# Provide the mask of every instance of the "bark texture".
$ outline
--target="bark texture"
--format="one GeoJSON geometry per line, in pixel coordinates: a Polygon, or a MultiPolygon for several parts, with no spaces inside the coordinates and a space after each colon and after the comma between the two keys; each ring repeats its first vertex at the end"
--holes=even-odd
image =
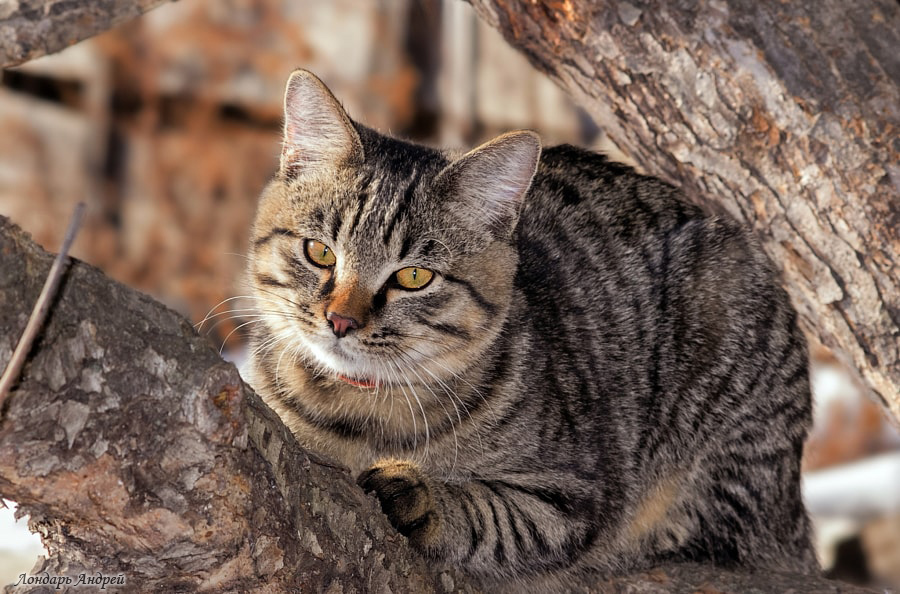
{"type": "Polygon", "coordinates": [[[851,8],[839,0],[798,0],[790,2],[758,2],[747,0],[707,0],[690,2],[591,0],[469,0],[480,14],[596,117],[614,142],[647,172],[681,186],[691,198],[715,211],[726,211],[755,229],[777,266],[810,335],[845,355],[900,421],[900,50],[900,5],[894,0],[862,0],[851,8]]]}
{"type": "MultiPolygon", "coordinates": [[[[181,316],[140,293],[113,282],[92,267],[73,260],[58,297],[0,422],[0,494],[20,503],[49,548],[50,557],[31,573],[124,575],[128,582],[122,591],[224,590],[370,592],[432,592],[470,590],[458,577],[429,568],[392,529],[373,498],[365,496],[345,470],[302,451],[278,418],[242,383],[234,366],[223,361],[181,316]]],[[[53,259],[0,216],[0,367],[5,367],[53,259]]]]}
{"type": "MultiPolygon", "coordinates": [[[[124,577],[126,584],[105,591],[381,592],[412,593],[477,591],[463,576],[424,562],[390,526],[374,498],[364,495],[344,469],[300,449],[281,422],[182,317],[144,295],[113,282],[89,266],[74,260],[64,279],[57,302],[0,419],[0,495],[18,501],[51,552],[31,573],[76,578],[80,574],[124,577]]],[[[612,579],[588,575],[574,592],[625,593],[692,592],[862,592],[857,588],[815,577],[786,574],[742,574],[705,566],[667,566],[612,579]]],[[[0,219],[0,366],[6,365],[53,259],[4,218],[0,219]]],[[[48,587],[19,588],[8,592],[48,591],[48,587]]]]}
{"type": "Polygon", "coordinates": [[[57,52],[81,40],[114,27],[166,2],[166,0],[0,0],[0,67],[7,67],[51,53],[57,52]]]}

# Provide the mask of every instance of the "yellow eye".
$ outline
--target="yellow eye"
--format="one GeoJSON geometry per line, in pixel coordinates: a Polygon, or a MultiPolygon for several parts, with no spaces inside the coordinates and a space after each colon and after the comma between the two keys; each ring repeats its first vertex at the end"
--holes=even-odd
{"type": "Polygon", "coordinates": [[[336,258],[331,249],[327,245],[315,240],[307,239],[305,242],[305,251],[308,258],[314,265],[321,267],[330,267],[335,265],[336,258]]]}
{"type": "Polygon", "coordinates": [[[434,276],[433,272],[427,269],[415,267],[408,267],[398,271],[395,275],[397,283],[403,288],[412,290],[421,289],[428,285],[434,276]]]}

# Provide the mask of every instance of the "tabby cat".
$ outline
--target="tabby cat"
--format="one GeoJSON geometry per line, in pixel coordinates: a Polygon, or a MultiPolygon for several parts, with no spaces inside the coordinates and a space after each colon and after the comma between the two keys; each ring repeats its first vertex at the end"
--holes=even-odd
{"type": "Polygon", "coordinates": [[[352,121],[323,83],[308,71],[297,70],[287,82],[283,147],[279,172],[263,192],[252,234],[249,271],[259,315],[252,338],[251,382],[306,447],[337,459],[351,469],[362,488],[376,494],[392,524],[426,557],[454,565],[487,583],[557,583],[584,572],[611,573],[665,561],[689,560],[741,567],[812,571],[816,567],[799,486],[801,452],[811,418],[807,350],[794,311],[757,242],[732,220],[705,215],[668,184],[571,145],[542,149],[538,135],[525,131],[507,133],[462,156],[387,137],[352,121]]]}

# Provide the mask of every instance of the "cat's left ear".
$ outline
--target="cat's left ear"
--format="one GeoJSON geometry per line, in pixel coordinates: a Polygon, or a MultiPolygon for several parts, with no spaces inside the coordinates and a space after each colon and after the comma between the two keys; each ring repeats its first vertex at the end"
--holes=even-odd
{"type": "Polygon", "coordinates": [[[284,102],[284,134],[281,161],[281,169],[289,179],[302,174],[337,168],[351,161],[362,161],[363,151],[359,135],[345,110],[321,80],[309,71],[298,68],[291,75],[286,86],[284,102]]]}
{"type": "Polygon", "coordinates": [[[474,149],[444,169],[436,179],[456,215],[465,217],[473,227],[486,228],[495,238],[508,237],[515,227],[520,207],[536,172],[541,151],[540,137],[532,131],[518,131],[504,134],[474,149]]]}

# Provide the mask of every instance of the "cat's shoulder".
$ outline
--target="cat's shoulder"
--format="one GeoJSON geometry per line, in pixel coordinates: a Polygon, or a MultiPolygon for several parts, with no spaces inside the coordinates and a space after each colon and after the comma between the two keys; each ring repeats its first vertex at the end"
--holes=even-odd
{"type": "Polygon", "coordinates": [[[544,147],[541,156],[541,165],[540,169],[547,173],[567,171],[582,171],[627,176],[638,175],[631,166],[610,159],[606,154],[569,144],[544,147]]]}
{"type": "Polygon", "coordinates": [[[586,190],[628,191],[643,196],[653,195],[663,197],[667,200],[683,198],[677,188],[658,178],[640,173],[632,166],[610,159],[606,154],[567,144],[545,147],[542,153],[535,182],[548,179],[556,181],[562,180],[586,190]]]}
{"type": "Polygon", "coordinates": [[[643,235],[649,232],[664,231],[691,221],[704,221],[710,218],[701,208],[689,201],[678,188],[658,178],[640,173],[630,166],[610,159],[604,154],[570,145],[559,145],[545,148],[533,183],[531,195],[526,199],[526,205],[531,202],[529,209],[541,218],[556,217],[580,219],[589,214],[592,219],[599,219],[629,235],[643,235]]]}

